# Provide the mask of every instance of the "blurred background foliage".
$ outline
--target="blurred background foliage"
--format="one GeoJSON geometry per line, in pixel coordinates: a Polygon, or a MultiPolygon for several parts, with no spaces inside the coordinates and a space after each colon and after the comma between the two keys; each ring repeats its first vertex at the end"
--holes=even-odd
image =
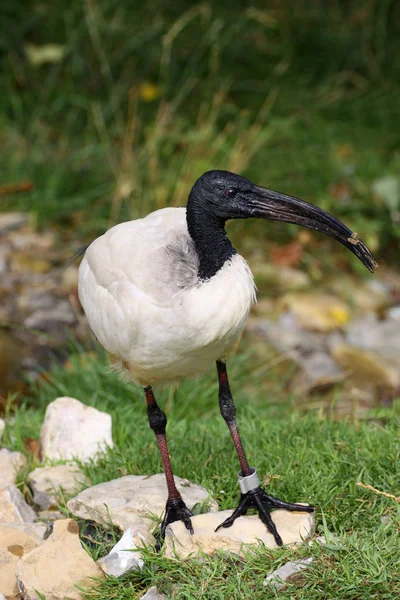
{"type": "MultiPolygon", "coordinates": [[[[223,1],[216,3],[194,3],[187,0],[157,1],[71,0],[67,5],[59,0],[3,0],[1,8],[0,53],[1,62],[0,163],[3,184],[33,183],[31,192],[1,195],[1,209],[31,210],[39,227],[57,223],[67,235],[90,240],[113,222],[145,214],[159,207],[184,204],[193,180],[206,170],[220,167],[243,173],[259,183],[311,200],[343,219],[367,241],[380,258],[395,260],[400,236],[400,44],[400,4],[394,0],[295,0],[223,1]]],[[[270,240],[287,240],[298,234],[292,226],[275,225],[268,230],[270,240]]],[[[244,223],[233,226],[233,237],[259,229],[265,238],[265,225],[244,223]]]]}

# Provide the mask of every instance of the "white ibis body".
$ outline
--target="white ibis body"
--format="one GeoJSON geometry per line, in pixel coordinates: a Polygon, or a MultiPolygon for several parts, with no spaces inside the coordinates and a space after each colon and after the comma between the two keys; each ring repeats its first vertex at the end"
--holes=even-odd
{"type": "Polygon", "coordinates": [[[255,288],[251,272],[246,262],[235,250],[226,235],[225,224],[228,219],[253,217],[295,223],[324,233],[336,239],[352,251],[372,272],[376,266],[374,257],[358,237],[339,221],[316,206],[296,198],[257,186],[247,179],[225,171],[210,171],[199,177],[191,190],[186,208],[167,208],[153,212],[145,218],[117,225],[93,242],[86,251],[79,272],[79,296],[91,328],[101,344],[112,356],[117,367],[144,388],[150,425],[157,437],[167,481],[168,499],[161,531],[163,537],[167,524],[181,518],[192,532],[190,514],[175,486],[165,436],[166,417],[157,404],[151,387],[155,382],[166,383],[205,372],[216,361],[219,381],[219,400],[221,413],[229,427],[238,456],[241,469],[240,476],[241,500],[233,515],[221,525],[227,527],[249,508],[255,508],[278,544],[283,543],[270,516],[270,509],[279,507],[295,510],[312,511],[313,507],[287,503],[269,495],[259,486],[255,470],[249,467],[236,424],[235,409],[230,391],[225,362],[226,353],[242,331],[251,306],[255,299],[255,288]]]}

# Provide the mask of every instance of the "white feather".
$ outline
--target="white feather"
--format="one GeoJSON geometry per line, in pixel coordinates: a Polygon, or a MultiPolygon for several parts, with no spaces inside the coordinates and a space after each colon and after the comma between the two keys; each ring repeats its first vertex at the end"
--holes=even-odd
{"type": "Polygon", "coordinates": [[[255,287],[251,272],[245,260],[238,254],[233,255],[213,277],[203,283],[197,280],[198,259],[193,242],[188,233],[185,208],[167,208],[152,213],[143,219],[123,223],[112,228],[90,245],[81,264],[79,272],[79,296],[92,330],[103,347],[117,359],[117,364],[130,372],[131,377],[143,386],[159,382],[169,382],[182,377],[202,374],[218,359],[222,357],[241,333],[251,306],[255,299],[255,287]]]}

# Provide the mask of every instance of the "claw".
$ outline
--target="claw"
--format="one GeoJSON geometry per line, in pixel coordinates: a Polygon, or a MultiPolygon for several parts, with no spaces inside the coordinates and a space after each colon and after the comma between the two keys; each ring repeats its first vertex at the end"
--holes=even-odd
{"type": "Polygon", "coordinates": [[[270,515],[271,509],[283,509],[291,511],[312,512],[316,509],[312,506],[285,502],[273,496],[268,495],[262,488],[258,487],[251,490],[246,493],[242,493],[239,504],[230,517],[229,517],[214,530],[217,531],[222,527],[227,528],[233,525],[234,521],[239,517],[246,514],[248,509],[252,508],[257,510],[260,518],[274,538],[277,545],[282,546],[283,542],[270,515]]]}
{"type": "Polygon", "coordinates": [[[191,521],[193,514],[187,507],[182,498],[178,497],[167,501],[166,506],[165,514],[161,526],[161,539],[165,538],[166,527],[170,524],[174,522],[179,520],[183,521],[186,527],[193,536],[194,532],[191,521]]]}

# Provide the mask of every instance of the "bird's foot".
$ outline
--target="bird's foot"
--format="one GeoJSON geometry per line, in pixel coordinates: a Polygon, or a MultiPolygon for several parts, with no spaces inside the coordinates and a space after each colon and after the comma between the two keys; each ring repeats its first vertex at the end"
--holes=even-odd
{"type": "Polygon", "coordinates": [[[191,521],[193,514],[187,507],[181,497],[177,497],[179,498],[168,499],[166,506],[165,514],[161,526],[161,539],[165,538],[166,527],[173,522],[181,520],[185,525],[192,535],[194,532],[191,521]]]}
{"type": "MultiPolygon", "coordinates": [[[[285,502],[273,496],[268,494],[258,485],[252,489],[245,491],[246,485],[242,485],[240,474],[239,481],[242,492],[239,504],[230,517],[229,517],[217,527],[216,531],[222,527],[227,528],[231,526],[238,517],[245,515],[249,509],[256,509],[260,518],[274,538],[277,545],[282,546],[283,542],[271,517],[270,511],[274,509],[282,509],[290,511],[313,512],[315,508],[312,506],[285,502]]],[[[258,479],[254,470],[253,474],[248,477],[242,478],[242,481],[248,479],[252,478],[253,483],[258,483],[258,479]]]]}

